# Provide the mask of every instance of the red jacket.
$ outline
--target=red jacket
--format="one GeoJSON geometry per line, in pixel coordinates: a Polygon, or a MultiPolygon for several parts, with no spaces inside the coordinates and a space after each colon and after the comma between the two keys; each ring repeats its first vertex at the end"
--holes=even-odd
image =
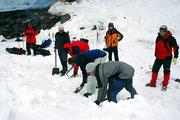
{"type": "Polygon", "coordinates": [[[27,28],[24,32],[24,36],[26,36],[26,42],[31,43],[36,43],[36,37],[35,37],[38,33],[39,32],[32,28],[27,28]]]}
{"type": "Polygon", "coordinates": [[[69,49],[69,53],[72,57],[74,54],[73,47],[77,46],[79,48],[79,52],[89,51],[87,50],[89,50],[89,46],[88,43],[81,41],[73,41],[73,42],[65,44],[64,47],[64,48],[68,48],[69,49]]]}
{"type": "Polygon", "coordinates": [[[167,58],[167,57],[171,57],[172,56],[172,52],[174,52],[174,57],[177,58],[178,56],[178,52],[179,46],[178,46],[175,38],[173,37],[171,32],[170,31],[166,34],[165,38],[162,38],[159,33],[158,36],[156,40],[155,53],[155,55],[158,59],[163,60],[167,58]]]}

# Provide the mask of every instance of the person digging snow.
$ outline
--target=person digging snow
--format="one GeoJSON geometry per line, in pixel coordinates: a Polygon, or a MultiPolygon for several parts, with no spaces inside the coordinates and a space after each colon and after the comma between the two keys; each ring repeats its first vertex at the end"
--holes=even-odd
{"type": "Polygon", "coordinates": [[[167,26],[163,25],[162,25],[159,30],[159,31],[158,35],[156,39],[155,50],[155,57],[156,57],[152,70],[152,76],[150,82],[151,83],[146,84],[146,86],[155,87],[156,87],[156,82],[158,75],[158,73],[162,65],[163,65],[164,71],[164,79],[162,83],[162,87],[161,90],[166,92],[167,88],[170,78],[170,70],[172,59],[173,58],[173,63],[175,64],[177,63],[178,53],[179,47],[175,38],[173,37],[171,32],[169,31],[168,30],[167,26]],[[173,51],[174,55],[174,57],[172,54],[173,51]]]}
{"type": "Polygon", "coordinates": [[[97,64],[95,63],[91,63],[87,64],[86,69],[88,76],[95,77],[91,80],[94,80],[94,82],[97,82],[98,86],[98,93],[97,100],[94,102],[98,105],[105,100],[106,95],[107,96],[107,100],[110,101],[117,103],[117,99],[116,97],[119,92],[124,88],[131,94],[131,98],[135,98],[134,97],[137,93],[133,85],[134,68],[126,63],[117,61],[109,61],[109,62],[97,64]]]}
{"type": "Polygon", "coordinates": [[[72,56],[74,57],[68,59],[68,63],[71,64],[75,64],[79,66],[80,66],[80,68],[82,72],[83,78],[82,83],[81,83],[79,88],[76,90],[75,89],[75,93],[79,92],[80,88],[81,90],[87,82],[87,78],[86,65],[91,62],[94,62],[96,59],[106,57],[106,52],[103,51],[98,49],[93,49],[95,50],[90,50],[85,52],[81,52],[79,55],[75,56],[72,56]]]}
{"type": "Polygon", "coordinates": [[[65,75],[66,72],[68,68],[67,67],[67,52],[65,52],[64,47],[64,46],[66,43],[70,43],[70,38],[68,33],[64,31],[64,28],[61,24],[58,29],[59,30],[55,35],[55,51],[57,48],[59,57],[62,67],[62,68],[61,72],[60,70],[61,76],[65,75]]]}
{"type": "MultiPolygon", "coordinates": [[[[66,43],[64,46],[65,51],[70,54],[70,56],[78,55],[78,54],[82,52],[89,51],[89,46],[87,42],[83,41],[75,40],[77,41],[73,41],[70,43],[66,43]]],[[[74,70],[72,77],[75,77],[78,73],[78,67],[79,69],[78,65],[74,64],[73,66],[74,70]]]]}

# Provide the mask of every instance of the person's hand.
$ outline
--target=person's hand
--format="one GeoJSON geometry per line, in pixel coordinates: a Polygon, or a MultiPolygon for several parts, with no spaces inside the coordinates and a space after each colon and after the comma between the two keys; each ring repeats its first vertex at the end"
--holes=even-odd
{"type": "Polygon", "coordinates": [[[96,100],[96,101],[93,102],[98,105],[100,104],[100,102],[96,100]]]}
{"type": "Polygon", "coordinates": [[[175,65],[177,64],[177,58],[174,58],[172,62],[173,62],[174,66],[175,65]]]}

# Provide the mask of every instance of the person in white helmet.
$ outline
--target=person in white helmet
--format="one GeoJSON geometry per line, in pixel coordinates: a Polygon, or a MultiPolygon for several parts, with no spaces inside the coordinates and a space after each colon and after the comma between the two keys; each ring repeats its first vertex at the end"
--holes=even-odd
{"type": "Polygon", "coordinates": [[[64,31],[64,28],[61,24],[58,29],[59,30],[55,35],[55,51],[57,48],[58,52],[58,53],[62,67],[62,68],[61,72],[60,70],[61,76],[65,75],[66,72],[68,68],[67,67],[67,54],[64,49],[64,45],[67,43],[70,43],[70,38],[68,33],[64,31]]]}

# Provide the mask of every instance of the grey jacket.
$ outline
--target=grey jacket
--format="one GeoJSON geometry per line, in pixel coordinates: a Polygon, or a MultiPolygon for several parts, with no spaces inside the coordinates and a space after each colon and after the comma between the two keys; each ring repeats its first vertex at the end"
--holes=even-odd
{"type": "Polygon", "coordinates": [[[133,77],[134,75],[134,68],[126,63],[122,62],[115,61],[111,61],[109,62],[103,63],[96,66],[96,76],[99,88],[98,93],[97,101],[101,102],[105,99],[107,92],[107,86],[109,82],[109,81],[114,80],[122,80],[120,79],[126,80],[127,78],[127,80],[133,77]]]}

